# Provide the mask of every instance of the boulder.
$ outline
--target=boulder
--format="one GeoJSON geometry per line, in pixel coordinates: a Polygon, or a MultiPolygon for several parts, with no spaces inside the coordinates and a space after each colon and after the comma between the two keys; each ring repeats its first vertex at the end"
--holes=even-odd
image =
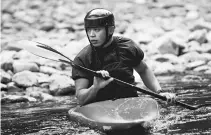
{"type": "Polygon", "coordinates": [[[50,81],[49,88],[50,90],[53,95],[66,95],[72,93],[76,92],[75,91],[74,86],[74,81],[69,77],[64,75],[54,74],[50,77],[51,83],[50,81]]]}
{"type": "Polygon", "coordinates": [[[2,105],[3,104],[8,103],[13,103],[24,102],[28,102],[29,101],[28,98],[24,97],[25,96],[15,95],[8,95],[4,96],[1,100],[2,105]]]}
{"type": "Polygon", "coordinates": [[[38,85],[38,78],[36,74],[30,71],[21,71],[23,72],[19,72],[15,74],[12,78],[13,83],[14,82],[19,86],[25,87],[29,87],[38,85]]]}
{"type": "Polygon", "coordinates": [[[43,73],[50,75],[54,74],[55,73],[60,73],[61,71],[56,69],[52,67],[44,66],[40,66],[40,72],[43,73]]]}
{"type": "Polygon", "coordinates": [[[33,72],[38,72],[39,70],[39,68],[37,64],[35,63],[23,60],[16,60],[14,61],[13,62],[13,69],[14,73],[16,73],[27,70],[33,72]]]}
{"type": "Polygon", "coordinates": [[[2,83],[6,84],[10,82],[12,77],[11,76],[10,74],[1,69],[0,73],[1,71],[0,77],[1,83],[2,83]]]}
{"type": "Polygon", "coordinates": [[[51,95],[47,93],[41,93],[41,100],[44,102],[51,101],[55,101],[55,98],[51,95]]]}
{"type": "Polygon", "coordinates": [[[163,63],[158,62],[156,68],[154,69],[154,73],[158,75],[162,74],[173,73],[177,70],[176,69],[175,66],[170,63],[166,62],[161,62],[163,63]]]}
{"type": "Polygon", "coordinates": [[[2,83],[0,83],[0,86],[1,92],[4,91],[8,90],[7,89],[7,85],[6,85],[2,83]]]}
{"type": "Polygon", "coordinates": [[[6,71],[11,70],[12,72],[13,68],[12,64],[13,62],[13,57],[16,53],[16,51],[11,51],[3,50],[0,54],[1,68],[6,71]]]}
{"type": "Polygon", "coordinates": [[[200,30],[197,30],[191,33],[190,34],[188,38],[189,41],[193,41],[191,40],[199,42],[200,44],[205,43],[206,39],[206,37],[207,31],[204,29],[200,30]]]}
{"type": "Polygon", "coordinates": [[[191,70],[195,68],[203,65],[206,64],[206,61],[200,60],[195,61],[191,62],[186,65],[186,68],[191,70]]]}
{"type": "Polygon", "coordinates": [[[48,74],[44,74],[44,73],[39,72],[37,73],[36,74],[38,78],[38,83],[40,84],[45,83],[49,83],[50,81],[50,79],[48,78],[50,78],[48,74]]]}
{"type": "Polygon", "coordinates": [[[193,69],[193,71],[200,72],[204,72],[211,69],[211,67],[210,67],[207,65],[201,65],[203,66],[199,66],[193,69]]]}
{"type": "Polygon", "coordinates": [[[23,95],[24,89],[18,87],[15,83],[16,82],[11,82],[7,84],[7,92],[12,95],[16,95],[15,94],[19,95],[23,95]]]}

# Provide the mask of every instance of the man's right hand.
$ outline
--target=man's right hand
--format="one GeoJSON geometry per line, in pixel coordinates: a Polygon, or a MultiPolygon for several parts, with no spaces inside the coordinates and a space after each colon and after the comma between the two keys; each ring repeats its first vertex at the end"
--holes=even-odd
{"type": "Polygon", "coordinates": [[[94,88],[98,90],[103,88],[107,85],[112,81],[114,80],[112,79],[114,78],[110,77],[109,72],[104,70],[101,70],[96,72],[99,73],[103,76],[101,77],[96,77],[95,75],[93,84],[94,88]],[[105,78],[110,78],[108,79],[103,79],[105,78]]]}

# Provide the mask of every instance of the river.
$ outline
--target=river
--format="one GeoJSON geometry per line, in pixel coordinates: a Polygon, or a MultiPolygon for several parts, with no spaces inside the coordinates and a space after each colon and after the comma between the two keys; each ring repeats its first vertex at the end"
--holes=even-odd
{"type": "MultiPolygon", "coordinates": [[[[69,120],[67,113],[69,109],[75,107],[77,104],[75,99],[72,95],[67,101],[58,102],[58,103],[53,102],[39,103],[17,103],[2,105],[1,108],[1,135],[21,135],[23,134],[28,135],[61,135],[101,135],[105,133],[91,129],[87,127],[81,126],[74,122],[69,120]]],[[[159,101],[160,109],[160,117],[154,124],[147,134],[158,135],[174,134],[197,135],[195,134],[203,135],[207,135],[211,133],[211,107],[206,107],[193,111],[191,111],[182,107],[171,105],[167,105],[163,102],[159,101]]],[[[175,74],[173,75],[157,76],[164,90],[170,90],[176,93],[180,101],[191,104],[191,105],[207,103],[211,103],[211,76],[207,75],[196,74],[192,75],[175,74]]]]}

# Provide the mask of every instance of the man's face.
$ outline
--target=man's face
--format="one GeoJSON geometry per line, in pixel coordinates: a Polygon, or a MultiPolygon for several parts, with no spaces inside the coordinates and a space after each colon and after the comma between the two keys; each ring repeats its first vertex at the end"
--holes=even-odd
{"type": "Polygon", "coordinates": [[[106,31],[104,27],[99,27],[95,28],[87,28],[87,33],[91,43],[94,47],[99,47],[105,42],[106,38],[106,31]]]}

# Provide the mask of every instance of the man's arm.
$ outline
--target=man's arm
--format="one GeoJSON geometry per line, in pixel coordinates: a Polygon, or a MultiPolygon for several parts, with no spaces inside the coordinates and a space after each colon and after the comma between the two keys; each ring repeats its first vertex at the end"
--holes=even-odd
{"type": "MultiPolygon", "coordinates": [[[[107,80],[104,79],[99,77],[94,77],[93,85],[92,85],[89,87],[88,88],[89,84],[89,80],[85,78],[80,78],[75,80],[76,96],[78,100],[81,105],[87,104],[91,102],[95,99],[96,96],[98,91],[103,88],[107,85],[112,81],[113,81],[113,78],[110,78],[107,80]]],[[[101,73],[103,77],[109,77],[109,73],[106,71],[96,71],[100,73],[101,73]]]]}
{"type": "Polygon", "coordinates": [[[89,80],[84,78],[80,78],[80,79],[75,80],[76,96],[78,100],[80,105],[83,105],[88,103],[92,101],[95,97],[98,90],[97,91],[93,85],[92,86],[88,88],[89,80]]]}
{"type": "Polygon", "coordinates": [[[153,91],[156,92],[159,90],[161,90],[161,87],[153,72],[152,71],[143,60],[142,62],[141,60],[140,64],[133,68],[138,72],[138,73],[142,79],[147,88],[148,88],[153,91]]]}

